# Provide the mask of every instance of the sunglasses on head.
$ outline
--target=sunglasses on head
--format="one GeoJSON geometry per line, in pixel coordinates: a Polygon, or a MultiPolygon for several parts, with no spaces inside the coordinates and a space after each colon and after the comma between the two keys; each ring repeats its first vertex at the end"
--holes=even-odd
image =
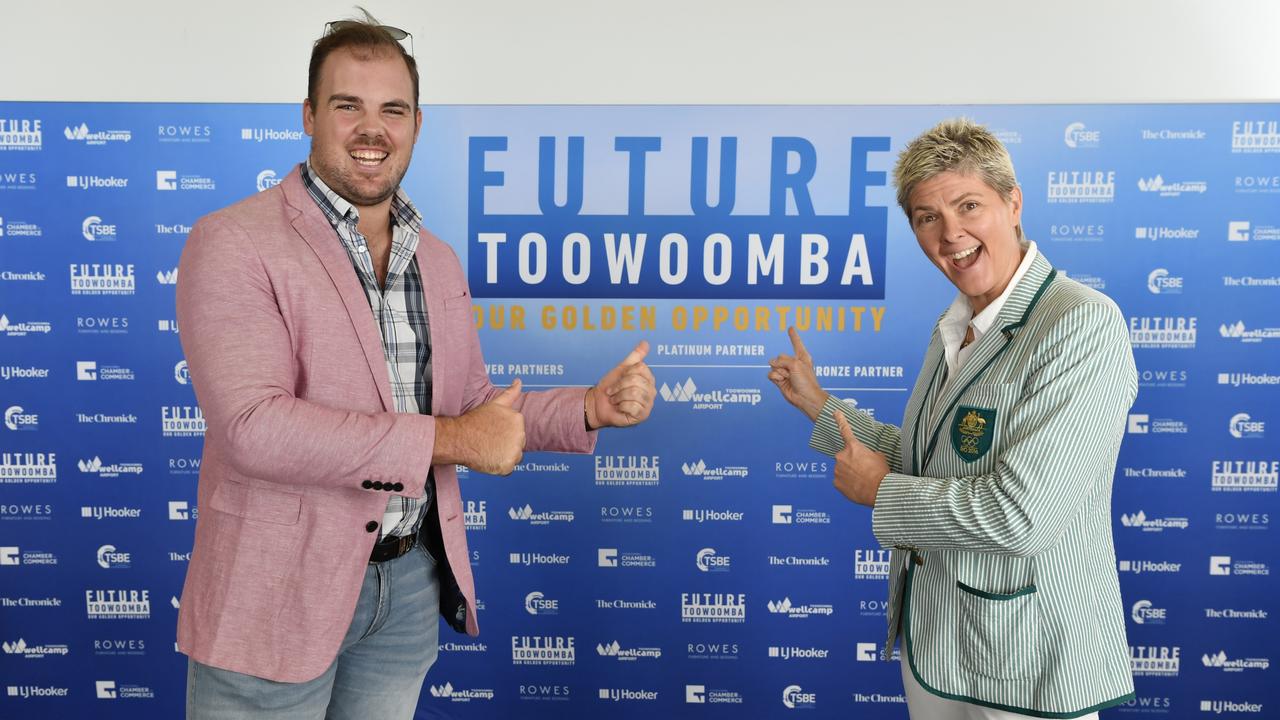
{"type": "MultiPolygon", "coordinates": [[[[410,55],[414,55],[413,44],[413,38],[412,34],[402,29],[396,27],[385,25],[376,25],[375,27],[384,31],[394,39],[399,42],[408,39],[410,47],[410,55]]],[[[353,20],[337,20],[326,23],[324,35],[328,35],[348,28],[367,24],[362,22],[353,20]]]]}

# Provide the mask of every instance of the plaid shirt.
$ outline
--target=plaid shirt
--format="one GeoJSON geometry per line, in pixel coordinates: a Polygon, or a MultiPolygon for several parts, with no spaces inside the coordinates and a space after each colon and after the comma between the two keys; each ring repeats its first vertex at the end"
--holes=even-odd
{"type": "MultiPolygon", "coordinates": [[[[421,277],[415,255],[421,228],[421,216],[402,189],[398,189],[391,203],[392,239],[390,259],[384,288],[379,288],[366,240],[357,230],[359,215],[355,207],[330,189],[312,170],[308,161],[301,164],[300,171],[303,184],[334,228],[357,274],[379,328],[396,412],[430,414],[432,385],[431,345],[421,277]]],[[[423,498],[419,500],[396,495],[390,498],[384,514],[380,538],[405,535],[416,529],[433,498],[434,484],[427,467],[428,477],[423,498]]]]}

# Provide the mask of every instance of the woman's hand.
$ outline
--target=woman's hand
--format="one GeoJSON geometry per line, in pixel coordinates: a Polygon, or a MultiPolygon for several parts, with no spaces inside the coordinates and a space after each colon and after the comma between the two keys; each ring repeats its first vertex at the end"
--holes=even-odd
{"type": "Polygon", "coordinates": [[[812,422],[816,420],[829,395],[819,385],[814,369],[813,360],[800,338],[795,328],[791,327],[787,330],[796,355],[780,354],[769,363],[771,369],[768,375],[769,379],[777,386],[786,400],[806,414],[812,422]]]}

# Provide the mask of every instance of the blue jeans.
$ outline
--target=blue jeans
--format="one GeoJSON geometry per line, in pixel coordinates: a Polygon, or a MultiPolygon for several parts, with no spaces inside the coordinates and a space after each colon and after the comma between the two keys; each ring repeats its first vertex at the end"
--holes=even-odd
{"type": "Polygon", "coordinates": [[[302,683],[277,682],[212,667],[189,659],[187,682],[187,716],[189,720],[349,720],[375,718],[379,720],[412,719],[427,671],[437,658],[439,623],[439,590],[435,563],[422,544],[398,559],[367,567],[352,622],[333,663],[318,678],[302,683]]]}

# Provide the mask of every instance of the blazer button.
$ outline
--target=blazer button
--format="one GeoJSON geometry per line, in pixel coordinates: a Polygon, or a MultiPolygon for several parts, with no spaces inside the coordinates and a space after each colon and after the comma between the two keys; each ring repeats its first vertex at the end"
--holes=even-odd
{"type": "Polygon", "coordinates": [[[383,490],[383,483],[380,481],[374,481],[372,484],[373,489],[378,490],[383,490]]]}
{"type": "Polygon", "coordinates": [[[369,521],[365,526],[366,532],[371,533],[377,531],[379,526],[378,522],[374,521],[369,521]]]}
{"type": "Polygon", "coordinates": [[[926,563],[924,559],[921,555],[917,554],[914,557],[914,561],[917,566],[922,566],[926,563]]]}
{"type": "Polygon", "coordinates": [[[365,489],[372,489],[374,483],[370,480],[366,479],[361,483],[361,487],[365,489]]]}
{"type": "Polygon", "coordinates": [[[400,492],[404,490],[404,485],[400,482],[396,482],[392,488],[396,492],[400,492]]]}

